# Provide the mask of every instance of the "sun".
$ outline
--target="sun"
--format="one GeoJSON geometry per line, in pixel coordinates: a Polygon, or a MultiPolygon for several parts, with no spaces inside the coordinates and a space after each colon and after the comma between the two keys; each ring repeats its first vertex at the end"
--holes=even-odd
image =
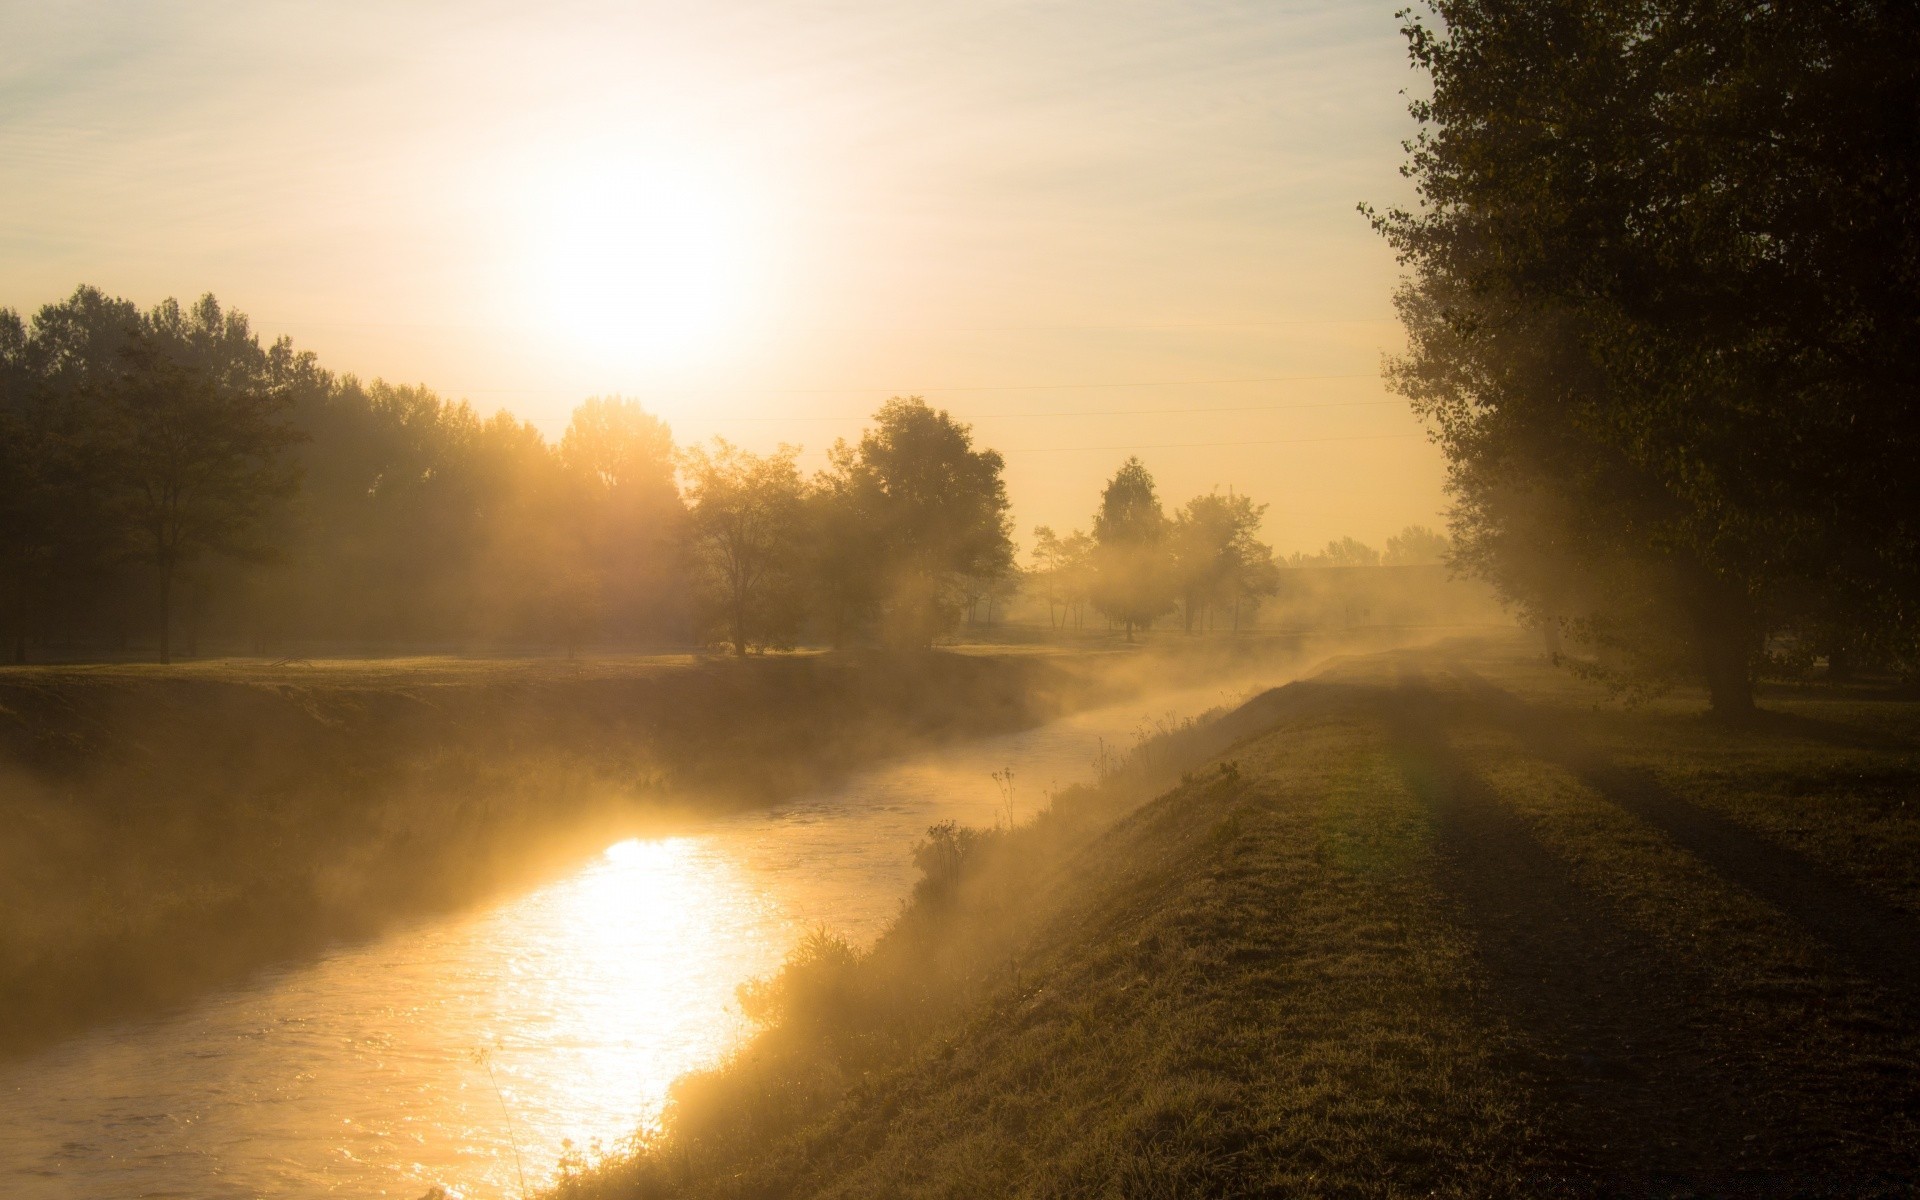
{"type": "Polygon", "coordinates": [[[557,171],[533,218],[532,293],[540,322],[571,347],[623,365],[663,365],[720,349],[739,328],[752,298],[752,267],[758,247],[754,220],[743,190],[709,169],[664,159],[557,171]]]}

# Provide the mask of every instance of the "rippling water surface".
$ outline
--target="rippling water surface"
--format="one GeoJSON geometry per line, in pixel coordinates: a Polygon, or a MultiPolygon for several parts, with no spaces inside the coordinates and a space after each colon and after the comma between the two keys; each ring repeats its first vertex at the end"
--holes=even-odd
{"type": "Polygon", "coordinates": [[[991,825],[1009,806],[992,773],[1013,768],[1013,816],[1029,816],[1051,788],[1088,778],[1101,745],[1126,747],[1142,728],[1239,698],[1215,688],[1170,694],[924,757],[888,763],[780,809],[690,824],[677,836],[616,844],[569,876],[479,912],[430,921],[256,980],[185,1011],[101,1030],[0,1068],[0,1196],[27,1198],[417,1196],[436,1184],[470,1197],[508,1197],[551,1180],[564,1144],[611,1146],[657,1116],[672,1078],[720,1059],[745,1031],[733,997],[737,984],[775,969],[799,934],[816,923],[867,941],[894,915],[913,875],[907,851],[933,820],[991,825]]]}

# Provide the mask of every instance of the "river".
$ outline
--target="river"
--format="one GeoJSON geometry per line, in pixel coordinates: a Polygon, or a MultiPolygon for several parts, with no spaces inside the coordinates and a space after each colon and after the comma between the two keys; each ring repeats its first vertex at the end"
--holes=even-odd
{"type": "Polygon", "coordinates": [[[424,921],[255,979],[185,1009],[99,1029],[0,1068],[0,1194],[19,1200],[392,1196],[415,1200],[434,1185],[474,1199],[517,1196],[551,1181],[564,1148],[610,1148],[658,1117],[673,1078],[721,1060],[747,1030],[733,997],[739,983],[773,972],[804,930],[819,924],[864,944],[893,918],[914,877],[908,851],[934,821],[981,825],[1031,816],[1053,788],[1089,779],[1102,749],[1127,748],[1143,730],[1242,698],[1246,690],[1212,686],[1084,713],[1034,729],[883,764],[775,809],[690,822],[666,837],[619,842],[566,876],[476,911],[424,921]],[[1011,793],[993,776],[1011,768],[1011,793]]]}

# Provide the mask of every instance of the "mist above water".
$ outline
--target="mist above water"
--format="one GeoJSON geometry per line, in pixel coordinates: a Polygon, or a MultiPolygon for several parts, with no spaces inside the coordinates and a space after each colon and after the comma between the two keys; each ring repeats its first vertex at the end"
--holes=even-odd
{"type": "Polygon", "coordinates": [[[178,1193],[200,1197],[353,1194],[416,1196],[434,1184],[472,1195],[508,1195],[551,1178],[566,1147],[613,1146],[656,1118],[673,1078],[722,1058],[747,1027],[733,997],[738,984],[771,972],[805,929],[818,923],[857,941],[871,940],[895,914],[914,874],[908,850],[935,820],[981,825],[1030,817],[1052,788],[1091,777],[1095,761],[1151,727],[1238,699],[1239,689],[1215,685],[1081,714],[1035,729],[884,765],[772,811],[688,822],[667,837],[621,841],[565,877],[478,912],[416,925],[175,1013],[96,1032],[0,1069],[0,1161],[10,1165],[3,1190],[24,1198],[178,1193]]]}

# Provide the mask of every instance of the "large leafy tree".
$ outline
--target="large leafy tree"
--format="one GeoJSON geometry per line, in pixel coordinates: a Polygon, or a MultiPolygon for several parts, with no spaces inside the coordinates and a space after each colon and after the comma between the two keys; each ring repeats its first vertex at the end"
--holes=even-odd
{"type": "Polygon", "coordinates": [[[635,401],[615,396],[590,398],[577,407],[557,449],[566,473],[567,496],[559,514],[561,527],[574,540],[569,567],[561,583],[565,601],[562,612],[578,615],[590,608],[618,633],[630,636],[679,623],[677,546],[686,514],[675,481],[675,450],[670,427],[635,401]]]}
{"type": "Polygon", "coordinates": [[[1260,601],[1278,591],[1279,578],[1271,547],[1256,537],[1266,509],[1244,495],[1211,493],[1191,499],[1173,518],[1169,531],[1170,564],[1185,632],[1193,633],[1197,623],[1205,626],[1213,609],[1228,609],[1235,629],[1239,628],[1244,607],[1256,609],[1260,601]]]}
{"type": "Polygon", "coordinates": [[[1876,2],[1794,4],[1443,0],[1405,25],[1414,62],[1432,76],[1432,94],[1412,105],[1422,130],[1409,147],[1420,206],[1375,218],[1412,273],[1399,301],[1411,345],[1392,377],[1431,422],[1451,464],[1457,563],[1481,572],[1537,620],[1564,622],[1646,676],[1689,674],[1707,682],[1716,711],[1750,709],[1752,676],[1770,634],[1865,640],[1886,652],[1912,646],[1920,594],[1920,425],[1908,410],[1920,353],[1920,15],[1911,5],[1876,2]]]}
{"type": "Polygon", "coordinates": [[[784,445],[769,455],[754,455],[716,437],[711,448],[693,447],[685,453],[684,464],[690,508],[689,529],[701,586],[704,615],[742,658],[753,647],[790,645],[799,622],[801,599],[803,484],[795,463],[798,448],[784,445]]]}
{"type": "Polygon", "coordinates": [[[822,487],[833,523],[824,534],[823,557],[861,562],[886,640],[905,645],[926,645],[958,623],[969,587],[1001,579],[1014,568],[1002,458],[997,451],[974,449],[970,427],[917,397],[895,397],[882,406],[856,446],[837,442],[822,487]]]}

